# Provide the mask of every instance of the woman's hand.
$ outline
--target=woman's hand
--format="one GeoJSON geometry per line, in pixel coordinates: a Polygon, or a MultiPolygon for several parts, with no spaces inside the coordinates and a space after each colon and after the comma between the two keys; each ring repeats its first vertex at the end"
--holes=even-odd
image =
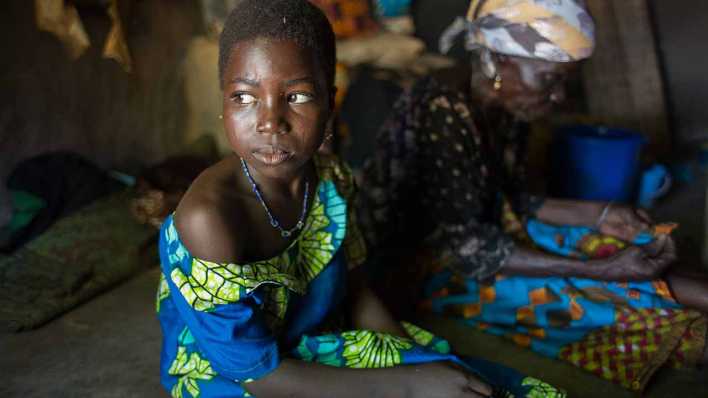
{"type": "Polygon", "coordinates": [[[608,204],[609,208],[605,216],[597,227],[602,234],[612,236],[627,242],[632,242],[638,234],[644,231],[648,231],[653,223],[649,215],[643,209],[636,209],[630,206],[617,204],[608,204]]]}
{"type": "Polygon", "coordinates": [[[441,362],[439,363],[432,363],[411,367],[411,372],[409,378],[410,396],[414,398],[468,398],[489,397],[492,393],[492,388],[473,375],[450,363],[441,362]]]}
{"type": "Polygon", "coordinates": [[[652,243],[641,247],[632,246],[607,259],[589,261],[587,265],[594,279],[610,281],[640,281],[658,279],[676,259],[676,251],[675,244],[671,237],[666,235],[661,235],[652,243]]]}

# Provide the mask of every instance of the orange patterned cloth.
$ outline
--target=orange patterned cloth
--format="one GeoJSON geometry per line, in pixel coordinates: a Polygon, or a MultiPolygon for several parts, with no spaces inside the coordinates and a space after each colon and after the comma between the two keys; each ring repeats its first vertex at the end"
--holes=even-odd
{"type": "MultiPolygon", "coordinates": [[[[485,332],[505,337],[540,354],[567,361],[583,369],[635,391],[641,391],[658,368],[663,366],[678,367],[691,367],[699,363],[705,347],[707,320],[703,314],[683,307],[676,302],[664,280],[617,283],[578,278],[537,278],[497,275],[490,280],[480,281],[455,273],[447,265],[447,260],[438,258],[429,260],[430,278],[424,290],[423,309],[448,315],[485,332]]],[[[577,253],[588,258],[597,258],[609,256],[626,247],[627,243],[592,232],[578,241],[577,253]]],[[[518,242],[532,243],[518,218],[506,207],[502,221],[505,231],[514,236],[518,242]]],[[[669,232],[674,226],[668,226],[659,233],[669,232]]]]}
{"type": "Polygon", "coordinates": [[[681,309],[643,309],[623,308],[616,313],[616,323],[591,332],[582,340],[564,347],[561,351],[560,358],[610,381],[614,381],[631,390],[642,390],[656,370],[664,364],[676,368],[695,366],[700,360],[703,353],[706,330],[706,318],[696,311],[681,309]]]}
{"type": "Polygon", "coordinates": [[[438,266],[429,280],[421,309],[450,316],[488,333],[505,337],[517,344],[541,354],[563,360],[631,390],[641,392],[659,367],[693,367],[699,363],[705,347],[707,318],[699,312],[683,308],[676,304],[664,281],[633,283],[600,282],[573,278],[534,278],[497,276],[491,281],[480,282],[449,272],[448,268],[438,266]]]}

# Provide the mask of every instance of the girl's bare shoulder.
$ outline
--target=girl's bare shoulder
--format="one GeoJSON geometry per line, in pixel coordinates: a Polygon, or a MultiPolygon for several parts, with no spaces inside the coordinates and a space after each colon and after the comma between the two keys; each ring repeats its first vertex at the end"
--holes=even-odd
{"type": "Polygon", "coordinates": [[[243,250],[243,232],[244,228],[238,228],[240,220],[245,221],[243,205],[243,194],[239,191],[235,182],[237,168],[233,168],[233,159],[225,159],[207,169],[196,178],[180,202],[174,215],[175,225],[178,231],[182,242],[194,257],[213,262],[232,262],[241,257],[243,250]]]}

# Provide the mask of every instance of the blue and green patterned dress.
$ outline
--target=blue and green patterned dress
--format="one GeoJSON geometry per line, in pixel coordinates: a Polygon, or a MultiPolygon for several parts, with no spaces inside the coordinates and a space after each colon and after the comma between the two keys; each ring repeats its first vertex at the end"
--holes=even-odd
{"type": "Polygon", "coordinates": [[[403,323],[409,339],[366,330],[343,331],[343,323],[334,321],[345,293],[347,271],[365,260],[365,246],[355,222],[353,207],[347,206],[354,194],[354,184],[349,170],[334,157],[317,156],[315,160],[320,180],[315,197],[301,234],[282,254],[270,259],[247,264],[215,263],[193,257],[182,243],[171,216],[166,219],[160,233],[160,252],[162,272],[157,301],[157,310],[163,333],[161,361],[161,382],[173,397],[249,397],[243,385],[267,375],[278,367],[280,360],[287,357],[339,367],[360,368],[379,368],[436,361],[453,361],[477,374],[494,386],[499,397],[559,397],[564,395],[552,387],[533,378],[525,377],[510,369],[481,360],[463,359],[451,354],[448,343],[411,324],[403,323]]]}

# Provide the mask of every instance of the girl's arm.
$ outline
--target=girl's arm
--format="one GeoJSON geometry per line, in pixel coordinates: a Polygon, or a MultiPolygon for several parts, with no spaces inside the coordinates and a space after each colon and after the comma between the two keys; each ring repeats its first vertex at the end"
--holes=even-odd
{"type": "MultiPolygon", "coordinates": [[[[339,368],[291,359],[284,359],[276,370],[264,378],[244,385],[249,392],[255,396],[296,398],[301,397],[315,398],[320,397],[371,397],[460,398],[489,396],[491,389],[471,375],[446,363],[433,363],[378,369],[361,369],[339,368]]],[[[360,269],[350,270],[349,287],[351,308],[354,328],[370,330],[405,337],[407,336],[398,322],[396,322],[372,290],[366,286],[364,271],[360,269]]]]}
{"type": "Polygon", "coordinates": [[[462,371],[444,363],[432,363],[420,365],[401,366],[381,369],[359,369],[339,368],[312,363],[308,363],[292,359],[285,359],[275,371],[259,380],[244,384],[245,388],[256,397],[282,398],[328,398],[332,397],[345,398],[369,397],[374,398],[473,398],[489,396],[492,392],[489,388],[462,371]]]}
{"type": "MultiPolygon", "coordinates": [[[[255,396],[296,398],[301,397],[315,398],[324,397],[358,398],[362,397],[401,398],[461,398],[490,396],[492,390],[485,384],[463,371],[446,363],[433,363],[378,369],[361,369],[339,368],[291,359],[284,359],[276,370],[264,378],[244,385],[247,390],[255,396]]],[[[369,330],[406,337],[404,330],[393,318],[372,290],[366,286],[364,272],[358,269],[350,272],[350,303],[354,328],[369,330]]]]}
{"type": "Polygon", "coordinates": [[[403,337],[408,337],[398,321],[396,321],[388,310],[377,296],[367,285],[366,280],[366,276],[360,267],[349,272],[349,281],[350,303],[353,326],[356,329],[362,329],[385,333],[403,337]]]}
{"type": "Polygon", "coordinates": [[[257,397],[287,397],[291,398],[304,397],[312,398],[325,397],[392,397],[404,397],[409,396],[408,387],[404,381],[400,370],[396,368],[377,370],[355,370],[340,368],[305,362],[293,359],[284,359],[277,369],[263,378],[243,385],[253,395],[257,397]]]}

